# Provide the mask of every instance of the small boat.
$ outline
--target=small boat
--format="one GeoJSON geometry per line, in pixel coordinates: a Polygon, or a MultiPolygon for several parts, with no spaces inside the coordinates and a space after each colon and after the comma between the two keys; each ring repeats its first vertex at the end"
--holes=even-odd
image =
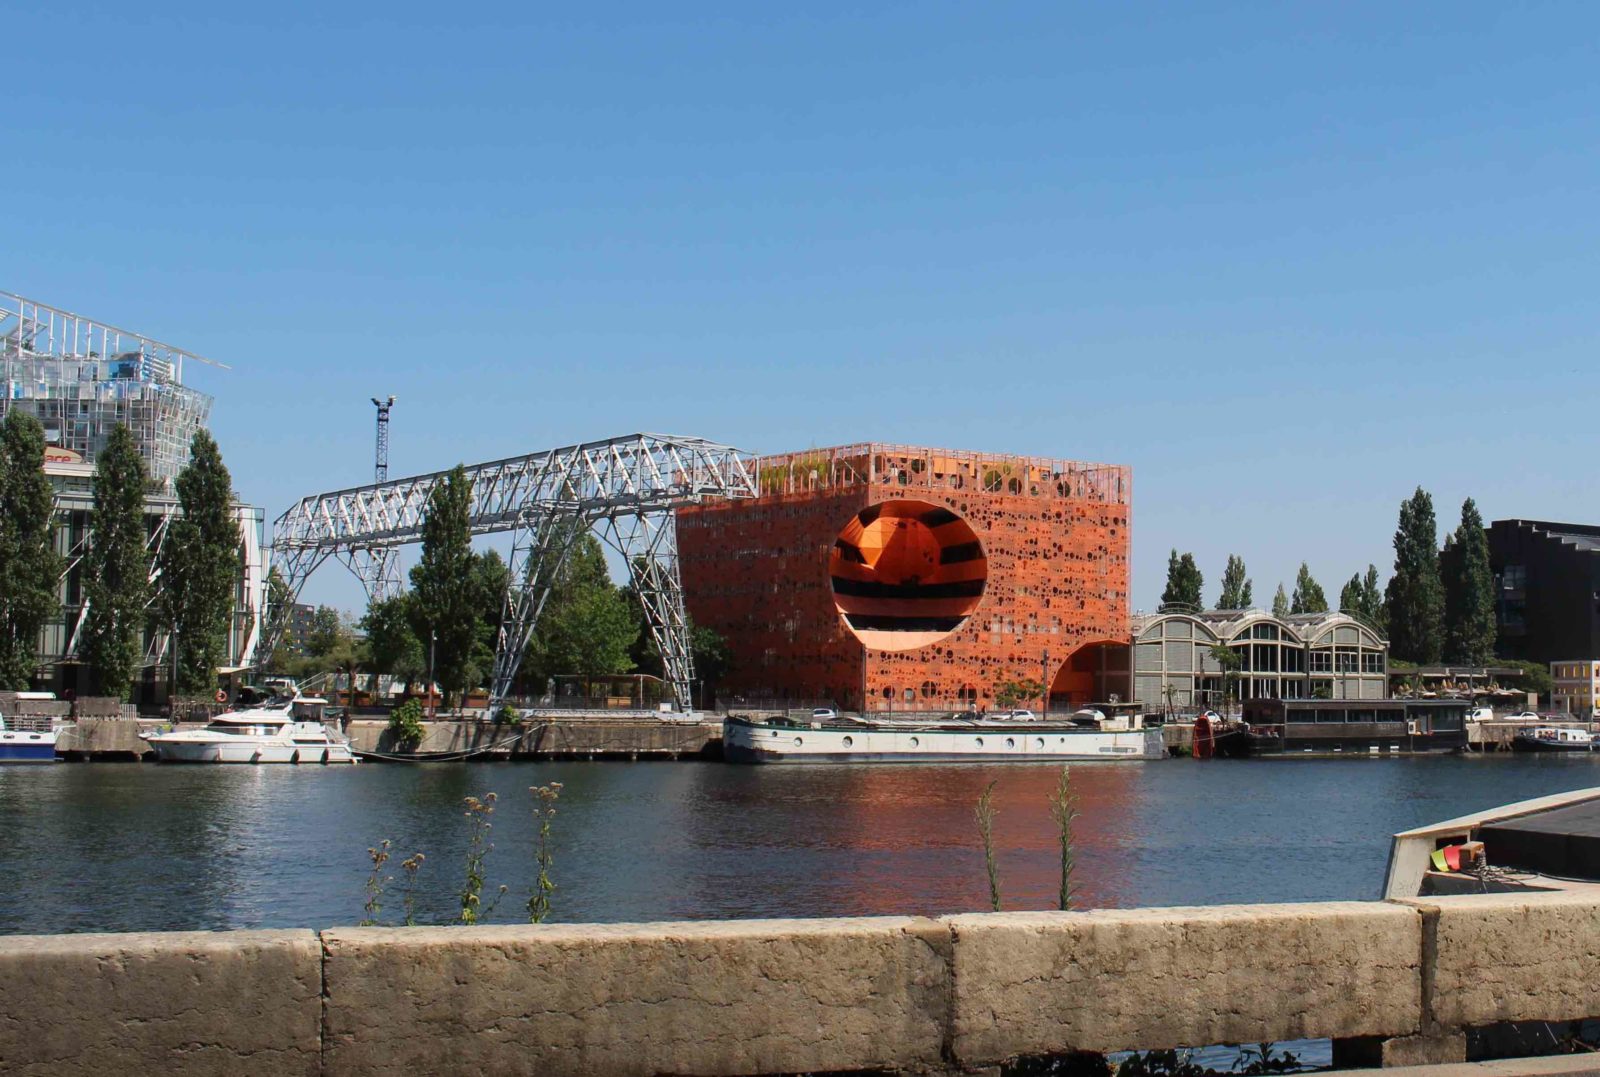
{"type": "Polygon", "coordinates": [[[1128,719],[1106,720],[1102,726],[1081,712],[1067,721],[1043,719],[984,718],[970,713],[932,720],[852,718],[844,715],[830,720],[804,721],[785,718],[759,719],[730,714],[723,722],[723,749],[726,760],[739,763],[960,762],[1042,762],[1072,760],[1134,760],[1163,758],[1166,752],[1161,728],[1131,728],[1128,719]]]}
{"type": "Polygon", "coordinates": [[[1542,726],[1517,732],[1512,740],[1512,750],[1517,751],[1540,752],[1587,752],[1595,750],[1596,744],[1594,735],[1585,730],[1551,726],[1542,726]]]}
{"type": "Polygon", "coordinates": [[[51,763],[56,761],[56,742],[57,734],[52,731],[15,730],[8,727],[3,716],[0,716],[0,764],[25,763],[51,763]]]}
{"type": "Polygon", "coordinates": [[[262,704],[243,707],[214,716],[204,728],[141,734],[161,762],[354,764],[357,760],[347,738],[329,729],[322,720],[326,700],[296,694],[290,697],[278,696],[262,704]]]}

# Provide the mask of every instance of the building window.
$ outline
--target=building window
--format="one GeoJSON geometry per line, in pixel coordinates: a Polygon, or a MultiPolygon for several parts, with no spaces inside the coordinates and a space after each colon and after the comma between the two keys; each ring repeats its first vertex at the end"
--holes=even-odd
{"type": "Polygon", "coordinates": [[[1383,672],[1383,656],[1381,652],[1361,652],[1361,669],[1362,673],[1379,674],[1383,672]]]}
{"type": "Polygon", "coordinates": [[[1327,649],[1317,649],[1309,652],[1309,670],[1314,673],[1321,673],[1332,672],[1332,655],[1327,649]]]}

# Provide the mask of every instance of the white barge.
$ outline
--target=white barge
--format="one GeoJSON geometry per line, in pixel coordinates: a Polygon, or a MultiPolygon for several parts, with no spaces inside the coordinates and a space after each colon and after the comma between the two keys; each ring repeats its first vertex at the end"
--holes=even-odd
{"type": "Polygon", "coordinates": [[[726,760],[740,763],[919,762],[1028,762],[1161,759],[1166,753],[1161,728],[1105,728],[1106,723],[1001,719],[992,720],[955,718],[935,721],[836,719],[821,721],[801,721],[784,718],[763,720],[730,715],[723,722],[723,750],[726,760]]]}

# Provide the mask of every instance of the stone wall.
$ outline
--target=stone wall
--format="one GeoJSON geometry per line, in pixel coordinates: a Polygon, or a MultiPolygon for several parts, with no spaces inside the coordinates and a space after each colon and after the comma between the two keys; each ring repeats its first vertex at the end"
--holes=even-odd
{"type": "Polygon", "coordinates": [[[195,933],[0,938],[0,1072],[30,1074],[196,1073],[357,1075],[391,1073],[679,1074],[712,1077],[803,1072],[894,1071],[945,1074],[985,1069],[1017,1056],[1317,1037],[1370,1047],[1379,1061],[1439,1061],[1460,1053],[1465,1028],[1510,1020],[1565,1020],[1600,1014],[1600,903],[1563,895],[1496,895],[1402,903],[1338,903],[789,921],[195,933]]]}

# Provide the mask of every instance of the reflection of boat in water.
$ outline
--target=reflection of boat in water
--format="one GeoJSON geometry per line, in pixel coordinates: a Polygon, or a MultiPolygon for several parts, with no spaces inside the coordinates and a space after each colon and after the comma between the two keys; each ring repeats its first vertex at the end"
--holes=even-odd
{"type": "Polygon", "coordinates": [[[986,718],[970,714],[933,720],[852,718],[844,716],[818,721],[730,716],[723,722],[723,752],[728,761],[746,763],[909,762],[1040,762],[1074,760],[1160,759],[1166,754],[1161,728],[1143,728],[1140,719],[1122,717],[1107,719],[1085,711],[1065,720],[1050,719],[986,718]]]}
{"type": "Polygon", "coordinates": [[[56,732],[14,729],[7,725],[4,717],[0,714],[0,763],[50,763],[56,761],[56,732]]]}
{"type": "Polygon", "coordinates": [[[244,707],[217,715],[202,729],[141,735],[151,747],[160,761],[206,763],[282,763],[345,764],[357,762],[347,739],[329,729],[322,721],[326,700],[298,695],[280,696],[258,705],[244,707]]]}
{"type": "Polygon", "coordinates": [[[1512,751],[1527,752],[1589,752],[1595,750],[1595,737],[1586,730],[1553,726],[1542,726],[1517,732],[1511,742],[1512,751]]]}

